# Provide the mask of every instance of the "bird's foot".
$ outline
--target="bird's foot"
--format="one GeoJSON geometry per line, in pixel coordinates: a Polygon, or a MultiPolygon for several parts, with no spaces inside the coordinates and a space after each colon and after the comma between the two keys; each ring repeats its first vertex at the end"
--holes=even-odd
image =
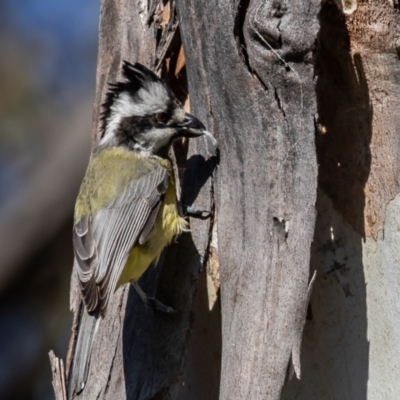
{"type": "Polygon", "coordinates": [[[160,311],[166,313],[172,314],[178,312],[173,307],[169,306],[166,305],[156,298],[150,297],[147,298],[148,301],[146,305],[148,307],[154,310],[160,311]]]}
{"type": "Polygon", "coordinates": [[[157,299],[156,298],[147,296],[145,292],[142,290],[137,282],[132,282],[132,285],[144,303],[147,308],[171,314],[176,312],[176,310],[172,307],[166,305],[157,299]]]}
{"type": "Polygon", "coordinates": [[[184,217],[188,217],[195,218],[203,220],[209,219],[211,216],[211,212],[207,210],[200,210],[194,207],[180,203],[180,214],[184,217]]]}

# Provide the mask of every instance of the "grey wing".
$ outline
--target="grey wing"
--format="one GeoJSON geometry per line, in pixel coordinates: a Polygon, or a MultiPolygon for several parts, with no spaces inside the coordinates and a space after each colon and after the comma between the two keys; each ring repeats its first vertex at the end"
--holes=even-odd
{"type": "Polygon", "coordinates": [[[137,242],[143,243],[146,239],[154,224],[160,208],[162,197],[169,185],[168,171],[161,167],[132,184],[118,197],[99,211],[93,217],[85,216],[74,225],[73,238],[75,257],[75,262],[83,299],[89,314],[104,316],[111,295],[115,290],[117,284],[131,250],[137,242]]]}

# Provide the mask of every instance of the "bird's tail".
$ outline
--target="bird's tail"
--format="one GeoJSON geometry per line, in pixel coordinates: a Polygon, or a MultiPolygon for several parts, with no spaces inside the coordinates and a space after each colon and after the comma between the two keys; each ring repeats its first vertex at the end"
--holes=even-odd
{"type": "Polygon", "coordinates": [[[82,391],[86,383],[88,375],[93,341],[101,318],[89,315],[84,307],[79,327],[79,330],[76,344],[73,359],[72,367],[70,371],[69,378],[68,398],[71,400],[82,391]]]}

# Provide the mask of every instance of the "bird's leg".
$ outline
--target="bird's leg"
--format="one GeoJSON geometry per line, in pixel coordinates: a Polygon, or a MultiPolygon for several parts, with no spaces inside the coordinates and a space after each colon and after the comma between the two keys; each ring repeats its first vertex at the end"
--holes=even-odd
{"type": "Polygon", "coordinates": [[[201,210],[197,209],[194,207],[179,202],[178,204],[179,212],[182,217],[190,217],[204,220],[210,218],[211,216],[211,212],[206,210],[201,210]]]}
{"type": "Polygon", "coordinates": [[[176,311],[175,309],[171,307],[164,304],[156,298],[147,296],[145,292],[142,290],[138,283],[139,282],[131,282],[134,288],[146,306],[147,307],[149,308],[167,313],[175,313],[176,311]]]}

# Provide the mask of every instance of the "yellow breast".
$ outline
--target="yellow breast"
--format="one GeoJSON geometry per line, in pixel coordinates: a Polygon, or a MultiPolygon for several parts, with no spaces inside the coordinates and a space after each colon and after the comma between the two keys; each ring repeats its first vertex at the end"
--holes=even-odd
{"type": "Polygon", "coordinates": [[[180,235],[188,226],[187,221],[178,214],[175,185],[172,177],[169,186],[164,196],[163,202],[161,206],[159,214],[146,242],[142,245],[137,244],[132,250],[117,285],[117,288],[122,285],[128,282],[133,282],[138,280],[154,260],[158,260],[164,247],[168,245],[174,237],[180,235]]]}

